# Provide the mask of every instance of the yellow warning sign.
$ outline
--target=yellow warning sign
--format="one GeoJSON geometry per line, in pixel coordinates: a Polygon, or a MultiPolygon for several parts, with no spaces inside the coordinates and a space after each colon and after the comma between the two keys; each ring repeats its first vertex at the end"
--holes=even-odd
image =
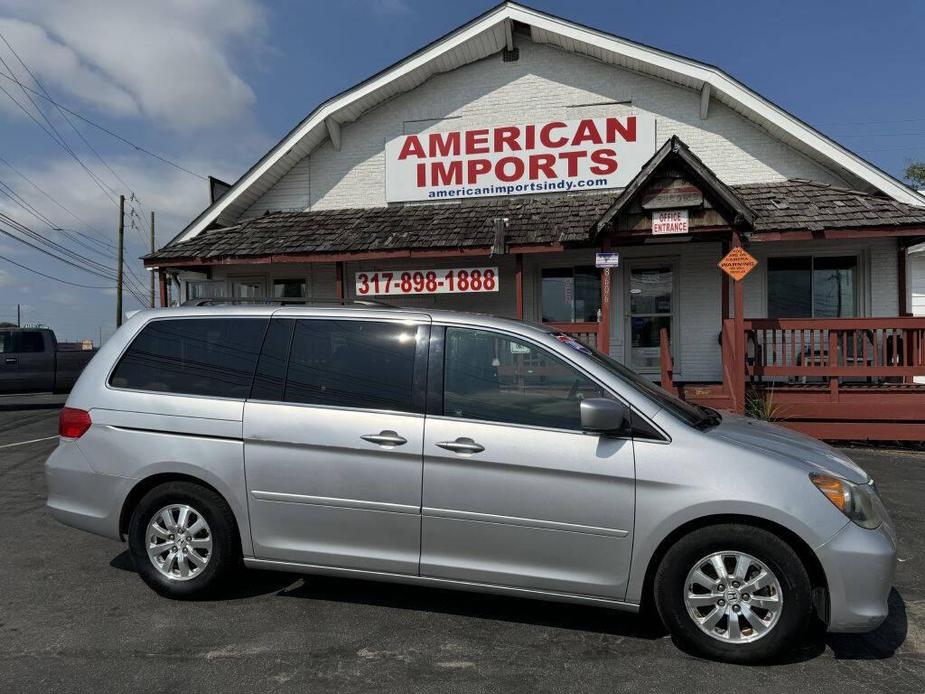
{"type": "Polygon", "coordinates": [[[729,251],[718,264],[720,268],[736,281],[743,279],[759,262],[741,247],[735,247],[729,251]]]}

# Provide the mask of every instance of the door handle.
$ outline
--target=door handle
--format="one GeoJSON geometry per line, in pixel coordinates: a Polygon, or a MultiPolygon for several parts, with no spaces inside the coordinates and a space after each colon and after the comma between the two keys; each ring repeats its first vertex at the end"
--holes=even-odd
{"type": "Polygon", "coordinates": [[[471,439],[466,437],[460,437],[453,441],[449,441],[437,442],[435,445],[444,449],[458,453],[467,454],[472,454],[482,452],[485,448],[471,439]]]}
{"type": "Polygon", "coordinates": [[[407,439],[399,435],[395,431],[385,430],[377,434],[362,435],[361,438],[366,441],[382,446],[399,446],[407,443],[407,439]]]}
{"type": "Polygon", "coordinates": [[[4,359],[4,360],[6,364],[13,364],[17,363],[17,358],[8,357],[4,359]]]}

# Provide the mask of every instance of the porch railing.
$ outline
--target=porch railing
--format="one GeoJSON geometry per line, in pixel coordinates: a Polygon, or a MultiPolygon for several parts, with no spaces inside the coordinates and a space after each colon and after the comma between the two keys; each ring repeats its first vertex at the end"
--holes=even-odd
{"type": "Polygon", "coordinates": [[[554,323],[550,322],[544,324],[556,330],[567,334],[583,344],[596,349],[600,343],[599,334],[600,324],[597,322],[574,322],[554,323]]]}
{"type": "Polygon", "coordinates": [[[925,317],[889,317],[883,318],[786,319],[755,319],[743,321],[745,336],[745,373],[751,377],[812,378],[845,378],[856,377],[869,379],[902,378],[925,374],[925,317]]]}
{"type": "MultiPolygon", "coordinates": [[[[722,354],[722,390],[715,396],[727,399],[733,409],[743,410],[747,381],[786,385],[815,383],[829,389],[832,399],[837,399],[840,387],[845,384],[865,383],[871,385],[911,382],[913,376],[925,376],[925,317],[884,317],[878,318],[792,319],[744,319],[737,347],[736,320],[723,320],[720,339],[722,354]],[[736,358],[737,350],[743,354],[736,358]]],[[[661,386],[675,391],[674,374],[675,369],[668,332],[663,329],[660,333],[661,386]]]]}

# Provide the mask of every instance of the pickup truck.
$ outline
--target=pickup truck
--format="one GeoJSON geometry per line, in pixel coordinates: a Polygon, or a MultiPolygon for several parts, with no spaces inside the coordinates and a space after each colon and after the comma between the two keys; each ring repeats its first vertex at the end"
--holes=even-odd
{"type": "Polygon", "coordinates": [[[64,393],[69,392],[83,369],[97,350],[63,350],[59,348],[54,332],[48,329],[16,328],[0,327],[0,393],[45,392],[64,393]]]}

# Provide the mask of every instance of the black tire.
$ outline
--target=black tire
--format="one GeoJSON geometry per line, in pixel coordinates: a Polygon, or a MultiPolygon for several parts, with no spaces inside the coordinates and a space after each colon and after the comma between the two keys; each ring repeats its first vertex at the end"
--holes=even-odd
{"type": "MultiPolygon", "coordinates": [[[[655,575],[653,588],[655,603],[663,622],[679,646],[694,653],[716,660],[738,663],[756,663],[778,658],[801,643],[812,614],[811,583],[806,568],[789,544],[773,533],[753,526],[729,524],[705,527],[694,531],[678,540],[665,554],[655,575]],[[745,643],[731,643],[720,640],[704,632],[694,620],[685,603],[686,582],[688,574],[699,561],[715,552],[745,552],[762,563],[778,578],[781,595],[781,610],[776,622],[761,638],[745,643]]],[[[709,612],[709,606],[700,609],[709,612]]]]}
{"type": "Polygon", "coordinates": [[[178,599],[194,599],[214,594],[241,565],[241,555],[239,534],[234,516],[226,501],[213,490],[195,483],[183,481],[165,482],[145,494],[132,512],[128,532],[129,550],[136,570],[147,585],[163,596],[178,599]],[[173,504],[186,504],[200,513],[207,524],[211,534],[212,548],[205,565],[199,574],[185,580],[175,580],[166,576],[154,566],[147,552],[148,540],[146,536],[148,526],[155,514],[173,504]]]}

